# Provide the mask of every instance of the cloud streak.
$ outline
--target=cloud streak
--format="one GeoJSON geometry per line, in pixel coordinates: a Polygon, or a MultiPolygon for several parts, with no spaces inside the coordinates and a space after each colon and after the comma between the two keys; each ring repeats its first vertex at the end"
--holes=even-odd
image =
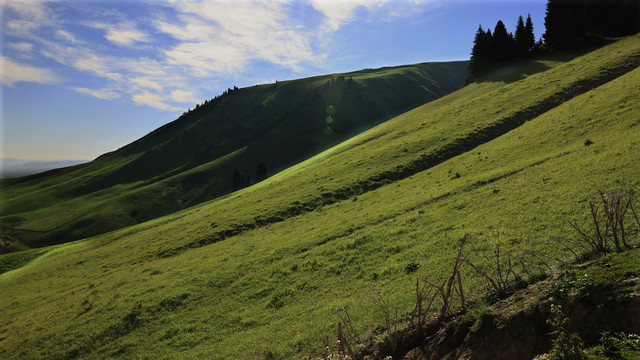
{"type": "Polygon", "coordinates": [[[178,66],[186,66],[197,76],[214,76],[218,74],[243,71],[248,63],[255,60],[265,61],[295,70],[301,70],[305,64],[312,64],[317,61],[317,55],[311,48],[309,34],[302,33],[299,29],[287,16],[287,4],[283,2],[217,2],[196,2],[182,1],[176,3],[176,9],[180,14],[178,22],[160,19],[155,24],[156,29],[180,41],[177,45],[163,52],[170,64],[178,66]]]}
{"type": "Polygon", "coordinates": [[[312,0],[311,3],[316,10],[324,14],[325,18],[324,27],[326,31],[336,31],[344,24],[354,19],[356,11],[359,9],[371,10],[384,4],[385,0],[312,0]]]}
{"type": "Polygon", "coordinates": [[[118,23],[114,24],[108,23],[95,22],[87,25],[90,27],[104,30],[105,32],[104,38],[114,44],[121,46],[130,47],[140,43],[151,41],[149,35],[142,31],[136,28],[134,24],[128,22],[124,23],[118,23]]]}
{"type": "Polygon", "coordinates": [[[10,87],[14,87],[16,83],[23,82],[30,82],[44,84],[55,84],[61,82],[61,78],[50,70],[25,64],[17,63],[4,56],[0,57],[0,79],[3,84],[10,87]]]}
{"type": "Polygon", "coordinates": [[[97,98],[108,100],[116,99],[120,97],[120,96],[117,92],[106,89],[95,90],[86,88],[78,87],[73,87],[72,89],[78,92],[90,95],[97,98]]]}
{"type": "Polygon", "coordinates": [[[19,52],[31,52],[33,48],[34,44],[27,42],[19,42],[15,43],[6,43],[7,46],[19,52]]]}
{"type": "Polygon", "coordinates": [[[168,104],[164,101],[164,97],[156,93],[151,93],[146,91],[141,93],[133,95],[132,99],[135,103],[143,105],[147,105],[157,109],[171,111],[175,111],[181,109],[178,107],[172,106],[168,104]]]}

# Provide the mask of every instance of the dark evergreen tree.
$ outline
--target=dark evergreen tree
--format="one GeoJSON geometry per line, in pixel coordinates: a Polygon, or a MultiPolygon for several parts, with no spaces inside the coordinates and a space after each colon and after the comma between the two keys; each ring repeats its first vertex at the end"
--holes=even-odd
{"type": "Polygon", "coordinates": [[[232,185],[233,191],[236,191],[241,189],[245,187],[246,185],[246,180],[244,176],[240,171],[238,168],[235,168],[233,176],[233,180],[232,185]]]}
{"type": "Polygon", "coordinates": [[[471,78],[475,79],[480,77],[486,72],[488,65],[488,60],[491,51],[490,36],[490,32],[488,35],[484,30],[480,24],[475,36],[470,58],[469,69],[471,78]]]}
{"type": "Polygon", "coordinates": [[[522,58],[527,56],[529,52],[530,47],[528,43],[527,32],[524,20],[522,16],[519,16],[517,23],[515,32],[516,50],[517,57],[522,58]]]}
{"type": "Polygon", "coordinates": [[[260,162],[257,166],[257,167],[255,175],[255,182],[257,183],[261,181],[266,179],[268,177],[268,173],[266,164],[264,162],[260,162]]]}
{"type": "Polygon", "coordinates": [[[536,46],[536,43],[533,24],[530,14],[528,14],[525,24],[526,40],[527,48],[530,53],[536,46]]]}
{"type": "Polygon", "coordinates": [[[544,42],[553,47],[564,47],[578,40],[587,39],[592,36],[625,36],[640,32],[640,0],[548,0],[546,8],[544,42]]]}
{"type": "Polygon", "coordinates": [[[586,17],[585,21],[586,31],[590,33],[605,36],[622,36],[634,34],[640,31],[640,0],[590,0],[585,2],[585,13],[586,17]]]}
{"type": "Polygon", "coordinates": [[[492,51],[498,64],[506,63],[511,61],[515,58],[516,52],[516,44],[512,34],[508,32],[503,22],[500,19],[495,26],[491,42],[492,46],[492,51]]]}
{"type": "Polygon", "coordinates": [[[565,46],[584,37],[586,31],[585,26],[586,17],[585,10],[585,2],[578,0],[548,0],[546,7],[545,22],[545,26],[546,30],[543,36],[546,44],[553,46],[565,46]]]}

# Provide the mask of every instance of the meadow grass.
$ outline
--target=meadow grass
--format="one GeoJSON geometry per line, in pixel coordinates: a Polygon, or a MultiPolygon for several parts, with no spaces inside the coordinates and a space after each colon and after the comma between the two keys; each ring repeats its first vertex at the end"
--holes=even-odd
{"type": "MultiPolygon", "coordinates": [[[[369,306],[373,290],[383,291],[403,315],[412,308],[414,280],[420,276],[444,277],[464,233],[478,239],[498,232],[505,247],[558,251],[545,240],[573,234],[566,221],[584,216],[587,202],[603,184],[639,186],[640,129],[639,68],[566,98],[564,102],[479,145],[414,174],[389,181],[344,200],[320,201],[323,192],[329,195],[360,181],[408,164],[478,129],[488,126],[600,75],[608,69],[632,65],[640,52],[640,37],[632,37],[514,83],[478,83],[400,116],[254,186],[168,216],[61,247],[61,252],[48,254],[16,270],[0,274],[0,303],[6,304],[0,314],[0,357],[7,358],[265,358],[266,353],[292,359],[320,349],[323,337],[335,333],[338,307],[350,308],[355,329],[365,335],[380,327],[380,318],[369,306]],[[217,242],[206,242],[224,230],[241,229],[217,242]],[[258,219],[279,216],[277,220],[258,224],[258,219]],[[283,216],[294,205],[304,210],[283,216]],[[404,271],[410,263],[419,265],[414,272],[404,271]]],[[[479,285],[480,280],[468,277],[469,286],[479,285]]]]}

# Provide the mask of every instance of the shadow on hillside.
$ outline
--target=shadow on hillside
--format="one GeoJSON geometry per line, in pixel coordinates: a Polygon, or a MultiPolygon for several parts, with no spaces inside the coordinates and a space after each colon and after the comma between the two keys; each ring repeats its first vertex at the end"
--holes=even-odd
{"type": "Polygon", "coordinates": [[[528,60],[502,67],[474,81],[475,82],[502,82],[509,83],[521,80],[528,76],[545,71],[551,68],[553,63],[566,63],[597,49],[612,43],[620,39],[614,38],[594,37],[575,43],[560,50],[556,50],[543,47],[538,49],[532,57],[528,60]]]}
{"type": "Polygon", "coordinates": [[[521,80],[531,75],[545,71],[551,68],[549,64],[538,61],[528,61],[530,62],[521,63],[508,66],[499,69],[480,79],[478,82],[502,82],[509,83],[521,80]]]}

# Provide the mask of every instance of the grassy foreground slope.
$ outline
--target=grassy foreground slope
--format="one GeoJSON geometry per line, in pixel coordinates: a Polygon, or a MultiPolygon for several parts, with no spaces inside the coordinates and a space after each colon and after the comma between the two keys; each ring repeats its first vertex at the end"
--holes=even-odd
{"type": "Polygon", "coordinates": [[[0,358],[236,358],[295,357],[321,347],[319,339],[335,331],[337,306],[351,308],[356,329],[364,333],[377,326],[376,316],[358,311],[373,289],[384,291],[401,310],[409,310],[415,278],[429,274],[438,277],[455,253],[458,239],[465,233],[477,235],[499,231],[506,245],[540,247],[546,237],[571,234],[564,220],[584,215],[584,204],[604,182],[639,184],[640,132],[640,69],[640,36],[628,38],[554,68],[510,84],[494,83],[475,84],[385,123],[253,187],[170,216],[75,243],[53,247],[23,267],[0,275],[0,302],[6,305],[0,313],[0,358]],[[413,262],[420,267],[409,275],[405,270],[413,262]]]}
{"type": "Polygon", "coordinates": [[[329,75],[242,88],[207,103],[117,151],[104,155],[91,163],[16,179],[0,180],[0,232],[13,237],[32,248],[75,240],[131,225],[174,212],[230,192],[235,167],[255,180],[257,165],[264,162],[271,174],[276,173],[385,120],[461,88],[467,75],[466,61],[441,63],[426,63],[329,75]]]}

